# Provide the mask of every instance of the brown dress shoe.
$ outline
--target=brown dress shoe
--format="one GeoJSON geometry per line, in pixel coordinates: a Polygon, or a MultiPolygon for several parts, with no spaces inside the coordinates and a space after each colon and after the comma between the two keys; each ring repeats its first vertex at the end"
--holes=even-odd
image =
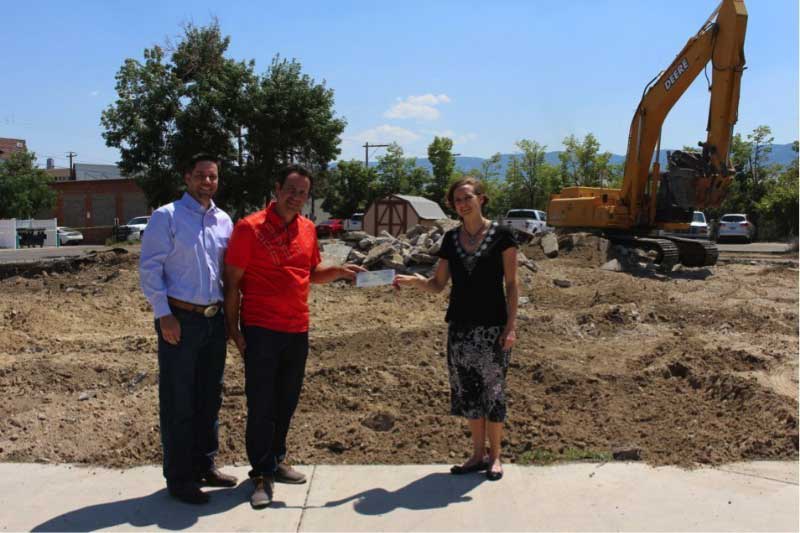
{"type": "Polygon", "coordinates": [[[193,482],[186,482],[184,483],[168,484],[168,491],[171,496],[185,503],[192,504],[204,504],[209,502],[209,495],[201,491],[199,486],[193,482]]]}
{"type": "Polygon", "coordinates": [[[289,465],[285,463],[280,463],[275,471],[274,478],[276,482],[290,484],[302,484],[306,482],[306,476],[294,469],[289,465]]]}
{"type": "Polygon", "coordinates": [[[199,475],[196,479],[197,482],[207,486],[216,487],[235,487],[237,484],[237,479],[235,476],[224,474],[215,467],[213,467],[205,473],[199,475]]]}
{"type": "Polygon", "coordinates": [[[261,509],[270,505],[272,501],[274,492],[274,483],[272,477],[258,476],[251,478],[254,488],[254,489],[250,499],[251,506],[255,509],[261,509]]]}

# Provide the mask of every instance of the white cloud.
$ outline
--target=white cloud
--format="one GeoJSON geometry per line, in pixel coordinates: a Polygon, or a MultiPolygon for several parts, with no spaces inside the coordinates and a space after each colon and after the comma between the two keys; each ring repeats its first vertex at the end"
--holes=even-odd
{"type": "Polygon", "coordinates": [[[384,113],[384,117],[400,119],[415,118],[421,120],[435,120],[439,118],[440,112],[435,106],[442,104],[450,103],[450,98],[445,94],[433,95],[435,94],[426,94],[417,96],[410,96],[405,99],[401,99],[388,110],[384,113]]]}
{"type": "Polygon", "coordinates": [[[354,135],[352,139],[362,143],[370,142],[384,144],[394,142],[400,144],[413,142],[420,137],[417,133],[401,127],[385,124],[374,128],[366,130],[354,135]]]}
{"type": "Polygon", "coordinates": [[[465,144],[478,138],[477,134],[473,132],[459,134],[449,128],[445,130],[425,130],[423,133],[432,137],[438,136],[439,137],[446,137],[452,139],[457,149],[459,144],[465,144]]]}
{"type": "Polygon", "coordinates": [[[466,143],[477,139],[478,135],[475,133],[465,133],[467,134],[460,135],[456,135],[454,138],[454,142],[457,143],[466,143]]]}

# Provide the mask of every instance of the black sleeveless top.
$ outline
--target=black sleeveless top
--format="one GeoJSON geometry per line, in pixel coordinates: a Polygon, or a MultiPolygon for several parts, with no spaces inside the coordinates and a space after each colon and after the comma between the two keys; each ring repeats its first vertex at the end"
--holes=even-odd
{"type": "Polygon", "coordinates": [[[455,228],[445,233],[438,256],[448,261],[452,282],[449,304],[445,321],[467,326],[492,326],[505,325],[507,318],[507,309],[503,282],[504,274],[502,252],[512,246],[518,246],[512,232],[506,227],[493,222],[479,246],[472,255],[464,250],[459,239],[459,228],[455,228]]]}

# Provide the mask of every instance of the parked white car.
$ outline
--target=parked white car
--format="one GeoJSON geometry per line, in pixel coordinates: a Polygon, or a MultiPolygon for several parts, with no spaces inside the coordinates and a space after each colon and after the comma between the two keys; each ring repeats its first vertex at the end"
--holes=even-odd
{"type": "Polygon", "coordinates": [[[344,221],[344,231],[363,231],[363,221],[364,213],[353,213],[349,218],[344,221]]]}
{"type": "Polygon", "coordinates": [[[529,234],[535,234],[553,231],[554,228],[547,225],[546,220],[546,212],[533,209],[512,209],[507,212],[505,217],[501,219],[499,223],[529,234]]]}
{"type": "Polygon", "coordinates": [[[127,229],[128,232],[127,236],[127,240],[141,240],[142,236],[151,216],[140,216],[132,219],[123,227],[127,229]]]}
{"type": "Polygon", "coordinates": [[[679,236],[684,237],[700,239],[709,239],[710,237],[709,225],[703,212],[699,211],[693,211],[693,218],[688,229],[676,231],[674,233],[679,236]]]}
{"type": "Polygon", "coordinates": [[[725,214],[720,219],[717,240],[721,241],[724,239],[742,239],[749,243],[754,240],[756,231],[754,224],[750,222],[746,214],[725,214]]]}
{"type": "Polygon", "coordinates": [[[63,246],[68,245],[76,245],[81,243],[84,238],[81,232],[71,228],[67,227],[57,227],[57,234],[59,242],[59,245],[63,246]]]}

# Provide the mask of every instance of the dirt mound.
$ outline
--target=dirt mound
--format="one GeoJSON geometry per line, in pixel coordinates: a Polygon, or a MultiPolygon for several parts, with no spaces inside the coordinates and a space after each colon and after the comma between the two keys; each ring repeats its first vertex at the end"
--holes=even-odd
{"type": "MultiPolygon", "coordinates": [[[[504,445],[508,461],[543,462],[561,459],[611,459],[611,451],[622,449],[653,464],[686,465],[756,459],[794,459],[798,458],[797,395],[798,290],[796,269],[781,266],[732,264],[662,276],[635,276],[598,270],[606,256],[600,239],[587,235],[572,237],[557,259],[545,259],[537,245],[524,247],[525,254],[536,261],[538,272],[520,270],[522,304],[519,311],[518,340],[508,373],[509,415],[504,445]]],[[[156,343],[151,312],[138,287],[137,255],[109,252],[69,262],[7,270],[0,289],[0,386],[6,395],[0,411],[0,460],[63,462],[124,466],[161,462],[158,425],[156,343]]],[[[446,294],[431,295],[380,288],[360,290],[340,284],[311,289],[311,350],[303,393],[290,437],[291,461],[305,463],[411,463],[458,462],[470,448],[466,423],[449,416],[448,378],[445,361],[446,294]]],[[[245,463],[244,432],[246,417],[242,360],[232,347],[229,352],[220,429],[222,463],[245,463]]]]}

